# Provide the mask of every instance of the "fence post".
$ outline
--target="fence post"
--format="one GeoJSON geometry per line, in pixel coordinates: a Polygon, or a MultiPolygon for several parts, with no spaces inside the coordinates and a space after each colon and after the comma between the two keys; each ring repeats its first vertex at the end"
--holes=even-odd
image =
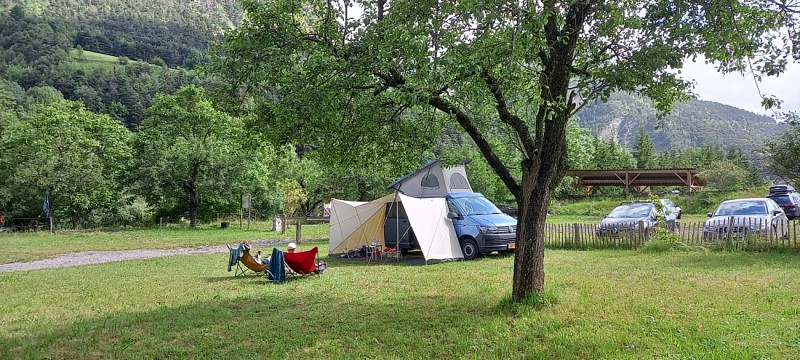
{"type": "Polygon", "coordinates": [[[638,226],[639,232],[639,241],[637,245],[640,246],[644,241],[648,231],[650,231],[650,229],[645,230],[644,226],[645,224],[643,220],[639,220],[638,226]]]}
{"type": "Polygon", "coordinates": [[[301,243],[302,235],[302,219],[301,217],[297,217],[296,220],[296,243],[299,244],[301,243]]]}
{"type": "Polygon", "coordinates": [[[573,224],[574,238],[574,247],[576,248],[580,248],[580,241],[581,243],[580,234],[580,226],[578,223],[574,223],[576,224],[573,224]]]}
{"type": "Polygon", "coordinates": [[[733,245],[732,244],[733,223],[734,220],[733,215],[728,218],[727,226],[728,224],[726,235],[727,233],[727,237],[726,241],[729,246],[733,245]]]}

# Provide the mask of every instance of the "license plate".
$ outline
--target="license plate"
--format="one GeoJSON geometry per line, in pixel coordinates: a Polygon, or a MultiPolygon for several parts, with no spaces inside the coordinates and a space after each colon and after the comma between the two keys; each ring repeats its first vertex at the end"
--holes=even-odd
{"type": "Polygon", "coordinates": [[[508,249],[515,249],[515,243],[511,243],[509,244],[508,245],[508,249]]]}

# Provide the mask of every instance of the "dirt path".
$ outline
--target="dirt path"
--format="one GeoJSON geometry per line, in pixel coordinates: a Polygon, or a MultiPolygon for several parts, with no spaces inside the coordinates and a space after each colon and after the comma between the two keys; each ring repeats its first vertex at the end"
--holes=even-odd
{"type": "MultiPolygon", "coordinates": [[[[108,251],[95,251],[68,253],[54,258],[39,260],[28,262],[21,262],[6,264],[0,264],[0,273],[7,272],[34,270],[40,269],[59,268],[103,263],[139,259],[147,259],[161,257],[181,255],[193,255],[229,252],[225,245],[214,245],[192,248],[164,249],[146,249],[130,250],[108,251]]],[[[279,244],[288,243],[288,241],[272,240],[253,241],[253,247],[258,248],[264,248],[273,246],[279,244]]]]}

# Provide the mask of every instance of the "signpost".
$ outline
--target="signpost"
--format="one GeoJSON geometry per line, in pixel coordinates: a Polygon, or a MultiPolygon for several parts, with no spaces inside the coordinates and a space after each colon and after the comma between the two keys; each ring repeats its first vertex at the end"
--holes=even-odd
{"type": "MultiPolygon", "coordinates": [[[[248,230],[250,229],[251,215],[251,194],[247,193],[242,196],[242,209],[247,209],[248,216],[247,229],[248,230]]],[[[243,211],[240,211],[240,228],[241,230],[242,220],[242,215],[243,211]]]]}

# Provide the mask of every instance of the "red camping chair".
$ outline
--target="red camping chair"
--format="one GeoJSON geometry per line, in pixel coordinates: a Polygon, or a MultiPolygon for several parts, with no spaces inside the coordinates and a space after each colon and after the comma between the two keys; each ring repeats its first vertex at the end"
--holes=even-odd
{"type": "Polygon", "coordinates": [[[318,267],[318,247],[315,247],[310,250],[301,252],[289,253],[291,252],[284,252],[284,262],[292,271],[288,273],[292,276],[298,275],[321,274],[324,266],[321,262],[318,267]]]}

